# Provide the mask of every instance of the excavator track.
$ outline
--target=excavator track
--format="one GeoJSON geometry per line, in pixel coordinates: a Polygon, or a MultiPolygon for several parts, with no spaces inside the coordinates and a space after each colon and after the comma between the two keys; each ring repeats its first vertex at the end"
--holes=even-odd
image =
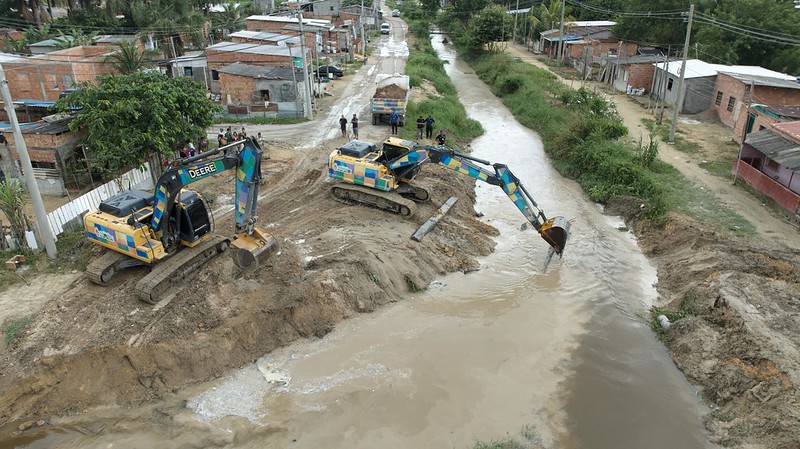
{"type": "Polygon", "coordinates": [[[416,204],[412,201],[406,199],[395,193],[381,191],[366,187],[350,184],[343,184],[339,183],[331,188],[331,194],[337,200],[346,204],[354,204],[366,206],[397,214],[406,217],[410,217],[414,215],[416,211],[416,204]]]}
{"type": "Polygon", "coordinates": [[[123,264],[130,258],[124,254],[110,250],[87,265],[86,270],[86,277],[92,282],[99,285],[107,285],[113,276],[123,268],[123,264]]]}
{"type": "Polygon", "coordinates": [[[197,269],[219,254],[225,251],[230,243],[230,239],[215,235],[208,240],[193,248],[185,248],[165,261],[159,262],[149,274],[137,282],[135,289],[136,294],[139,299],[150,304],[156,304],[165,290],[194,274],[197,269]]]}

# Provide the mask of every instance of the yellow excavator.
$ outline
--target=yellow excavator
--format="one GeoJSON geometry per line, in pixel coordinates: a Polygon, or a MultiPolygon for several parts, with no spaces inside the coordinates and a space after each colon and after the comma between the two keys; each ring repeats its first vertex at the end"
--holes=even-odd
{"type": "Polygon", "coordinates": [[[101,202],[97,210],[89,211],[84,218],[84,226],[88,240],[110,250],[87,266],[87,278],[96,284],[105,285],[123,268],[143,265],[150,266],[152,271],[137,282],[135,291],[140,300],[153,304],[158,302],[164,291],[190,275],[207,262],[232,246],[230,253],[236,266],[241,270],[251,270],[278,250],[278,244],[274,237],[256,226],[256,208],[261,177],[261,162],[263,151],[256,139],[248,138],[196,156],[180,159],[160,176],[153,194],[134,189],[124,191],[101,202]],[[235,212],[234,238],[214,234],[213,214],[207,203],[199,193],[183,187],[230,169],[236,169],[235,212]]]}
{"type": "Polygon", "coordinates": [[[454,151],[442,146],[419,145],[415,142],[391,137],[384,141],[380,149],[374,144],[357,140],[351,141],[330,153],[327,169],[329,177],[341,181],[331,188],[332,195],[339,201],[350,204],[358,204],[376,208],[404,216],[412,216],[416,210],[416,203],[426,202],[431,198],[427,190],[411,183],[425,163],[434,163],[487,183],[501,187],[514,204],[522,213],[530,224],[551,247],[548,262],[554,253],[562,256],[569,234],[570,222],[564,217],[547,218],[517,177],[513,175],[506,165],[487,161],[454,151]]]}

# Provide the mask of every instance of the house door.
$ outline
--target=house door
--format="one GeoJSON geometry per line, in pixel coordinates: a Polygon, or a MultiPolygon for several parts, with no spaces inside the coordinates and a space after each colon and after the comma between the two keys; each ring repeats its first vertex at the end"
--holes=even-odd
{"type": "Polygon", "coordinates": [[[755,114],[749,113],[748,114],[746,124],[746,130],[745,135],[746,135],[752,132],[754,126],[755,118],[755,114]]]}

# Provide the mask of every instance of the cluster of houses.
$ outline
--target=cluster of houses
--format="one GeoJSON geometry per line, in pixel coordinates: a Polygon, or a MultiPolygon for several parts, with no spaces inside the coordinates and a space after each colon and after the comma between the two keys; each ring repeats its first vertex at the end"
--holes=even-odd
{"type": "MultiPolygon", "coordinates": [[[[351,61],[364,45],[365,34],[377,28],[381,18],[378,10],[359,6],[341,6],[340,0],[296,0],[286,3],[290,9],[285,15],[255,15],[245,18],[245,30],[227,33],[224,41],[159,62],[159,70],[173,77],[190,77],[206,87],[208,97],[222,106],[226,114],[238,117],[293,117],[306,115],[306,97],[317,97],[326,87],[325,79],[313,79],[313,61],[329,64],[351,61]]],[[[151,49],[159,43],[140,35],[96,36],[91,44],[61,50],[59,39],[51,39],[29,45],[30,56],[0,53],[0,63],[4,67],[15,110],[25,137],[40,190],[48,195],[65,195],[67,186],[86,186],[89,173],[85,152],[80,146],[80,132],[71,132],[67,126],[70,118],[50,118],[48,109],[62,95],[79,84],[114,72],[108,56],[118,51],[120,42],[133,42],[141,49],[151,49]]],[[[21,174],[7,115],[2,109],[0,118],[0,173],[21,174]]],[[[18,40],[20,32],[0,29],[0,33],[18,40]]]]}
{"type": "Polygon", "coordinates": [[[678,92],[683,60],[667,55],[676,53],[667,48],[655,48],[614,38],[612,30],[615,23],[610,21],[587,21],[567,23],[564,30],[556,29],[543,32],[538,39],[530,38],[526,44],[532,51],[547,54],[578,70],[584,77],[608,84],[613,90],[631,95],[645,95],[685,114],[711,113],[731,129],[731,139],[741,144],[741,151],[732,168],[738,177],[800,219],[800,105],[800,78],[757,66],[713,64],[699,59],[686,60],[682,95],[678,92]]]}

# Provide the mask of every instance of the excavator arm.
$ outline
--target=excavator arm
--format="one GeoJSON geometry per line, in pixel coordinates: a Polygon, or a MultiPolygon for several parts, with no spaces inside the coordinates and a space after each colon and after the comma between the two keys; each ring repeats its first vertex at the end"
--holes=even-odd
{"type": "Polygon", "coordinates": [[[532,226],[550,246],[553,252],[562,256],[569,234],[570,222],[563,217],[548,218],[519,180],[504,164],[496,164],[442,147],[426,146],[420,146],[387,163],[388,168],[395,171],[398,177],[403,178],[406,174],[410,174],[426,163],[434,163],[489,184],[501,187],[506,194],[525,217],[532,226]],[[494,170],[489,171],[488,166],[494,170]]]}
{"type": "MultiPolygon", "coordinates": [[[[177,240],[177,230],[165,232],[165,228],[182,188],[190,184],[227,170],[236,169],[235,228],[232,256],[235,264],[242,269],[256,267],[258,261],[270,256],[277,248],[277,243],[274,237],[255,226],[258,190],[261,180],[261,160],[263,151],[256,139],[248,138],[199,155],[178,160],[176,165],[168,170],[159,178],[155,191],[151,229],[157,234],[161,234],[162,243],[167,248],[174,246],[177,240]],[[243,145],[242,151],[235,151],[239,145],[243,145]]],[[[181,214],[177,214],[178,221],[181,214]]]]}

